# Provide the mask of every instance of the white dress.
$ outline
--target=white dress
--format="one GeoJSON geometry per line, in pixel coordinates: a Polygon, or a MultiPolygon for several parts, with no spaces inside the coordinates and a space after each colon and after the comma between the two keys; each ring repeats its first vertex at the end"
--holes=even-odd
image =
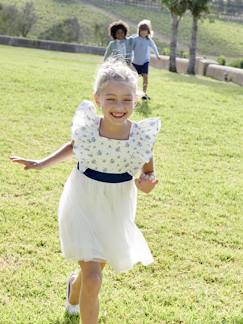
{"type": "Polygon", "coordinates": [[[106,261],[118,272],[125,271],[132,268],[134,264],[140,262],[145,265],[152,263],[153,259],[149,248],[141,232],[135,223],[137,191],[134,180],[118,183],[111,183],[96,181],[82,174],[87,168],[106,173],[122,173],[127,172],[134,177],[145,163],[151,159],[154,142],[160,129],[160,120],[156,118],[132,123],[129,139],[125,140],[110,139],[99,135],[99,130],[101,117],[97,116],[93,103],[85,100],[78,108],[73,120],[72,131],[72,137],[74,141],[74,153],[79,163],[79,171],[76,167],[69,177],[64,187],[59,206],[59,227],[62,252],[65,258],[77,261],[106,261]]]}

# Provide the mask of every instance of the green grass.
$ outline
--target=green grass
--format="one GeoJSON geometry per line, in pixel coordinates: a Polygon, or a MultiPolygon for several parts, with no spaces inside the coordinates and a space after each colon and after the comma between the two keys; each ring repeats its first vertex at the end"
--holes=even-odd
{"type": "MultiPolygon", "coordinates": [[[[151,69],[149,91],[152,98],[150,105],[140,103],[133,117],[138,120],[150,116],[161,116],[164,126],[155,148],[155,157],[160,186],[148,196],[140,192],[137,217],[137,222],[149,243],[156,261],[149,267],[138,266],[126,274],[115,274],[108,266],[104,272],[104,283],[101,295],[101,323],[113,324],[198,323],[202,324],[243,323],[242,284],[242,167],[242,145],[241,141],[243,88],[232,84],[215,81],[207,78],[172,74],[166,71],[151,69]]],[[[78,319],[64,315],[66,277],[77,265],[66,261],[61,257],[58,236],[57,209],[63,185],[75,162],[67,162],[39,172],[25,171],[9,162],[8,156],[13,153],[32,158],[40,158],[51,152],[70,139],[70,125],[75,108],[82,99],[92,97],[92,88],[97,65],[102,61],[101,57],[0,46],[0,114],[1,149],[0,162],[0,231],[1,235],[0,254],[0,302],[1,324],[59,324],[78,323],[78,319]]]]}

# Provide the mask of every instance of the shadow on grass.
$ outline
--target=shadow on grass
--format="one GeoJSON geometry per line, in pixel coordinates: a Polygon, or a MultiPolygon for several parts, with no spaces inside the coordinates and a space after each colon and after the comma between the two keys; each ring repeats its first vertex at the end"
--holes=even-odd
{"type": "Polygon", "coordinates": [[[65,313],[64,316],[64,318],[60,320],[60,319],[55,320],[49,324],[78,324],[80,323],[79,319],[79,315],[70,315],[67,313],[65,313]]]}
{"type": "Polygon", "coordinates": [[[239,92],[242,96],[242,88],[240,85],[230,82],[226,83],[226,82],[221,81],[208,77],[201,77],[196,75],[194,76],[185,74],[169,73],[168,72],[167,77],[170,79],[176,82],[180,82],[182,81],[186,83],[193,84],[201,85],[212,88],[219,93],[227,93],[229,94],[239,92]]]}
{"type": "Polygon", "coordinates": [[[67,0],[69,1],[65,0],[55,0],[55,2],[60,3],[67,3],[68,1],[69,4],[74,3],[74,4],[78,2],[77,0],[67,0]]]}
{"type": "Polygon", "coordinates": [[[136,111],[144,116],[146,116],[146,117],[150,115],[151,114],[151,110],[149,104],[149,102],[145,101],[141,101],[140,103],[140,100],[137,104],[136,109],[136,111]]]}

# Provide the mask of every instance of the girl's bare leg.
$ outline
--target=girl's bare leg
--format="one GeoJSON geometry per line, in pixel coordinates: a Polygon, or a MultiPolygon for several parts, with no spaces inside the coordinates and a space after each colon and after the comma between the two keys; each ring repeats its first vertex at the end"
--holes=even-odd
{"type": "MultiPolygon", "coordinates": [[[[76,278],[71,282],[71,286],[69,298],[69,302],[71,305],[75,305],[79,304],[81,290],[82,276],[82,271],[80,270],[76,278]]],[[[102,270],[104,269],[105,263],[102,263],[101,266],[102,270]]]]}
{"type": "Polygon", "coordinates": [[[106,264],[92,261],[86,262],[80,261],[80,265],[82,272],[81,288],[80,297],[80,323],[85,324],[97,324],[99,315],[99,292],[101,287],[102,281],[102,270],[106,264]]]}
{"type": "Polygon", "coordinates": [[[71,285],[70,289],[69,302],[71,305],[75,305],[79,304],[80,292],[81,288],[82,274],[81,270],[80,270],[77,277],[71,282],[70,287],[71,285]]]}
{"type": "Polygon", "coordinates": [[[147,93],[148,81],[148,74],[143,74],[143,90],[145,94],[147,93]]]}

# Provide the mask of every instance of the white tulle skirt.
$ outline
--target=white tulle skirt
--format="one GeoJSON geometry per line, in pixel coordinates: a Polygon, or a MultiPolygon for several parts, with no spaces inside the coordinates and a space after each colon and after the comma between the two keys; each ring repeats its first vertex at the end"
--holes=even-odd
{"type": "Polygon", "coordinates": [[[153,262],[153,258],[146,242],[141,232],[137,227],[135,222],[137,191],[134,180],[116,184],[100,182],[89,178],[75,168],[66,182],[61,198],[59,208],[59,221],[60,237],[62,252],[65,258],[77,261],[104,261],[110,264],[115,271],[119,272],[129,270],[138,262],[147,265],[153,262]]]}

